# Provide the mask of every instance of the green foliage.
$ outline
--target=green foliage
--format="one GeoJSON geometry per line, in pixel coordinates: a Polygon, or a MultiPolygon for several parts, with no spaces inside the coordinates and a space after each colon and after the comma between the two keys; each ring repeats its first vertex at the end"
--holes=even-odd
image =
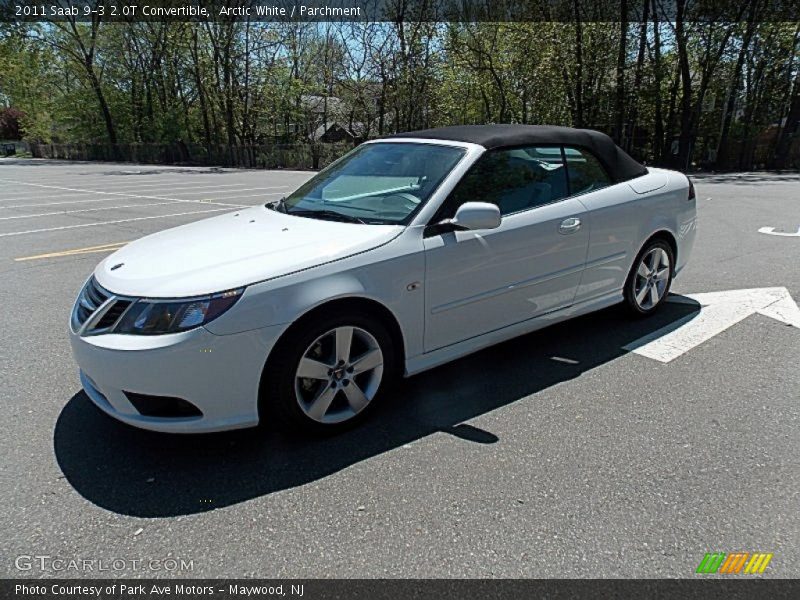
{"type": "MultiPolygon", "coordinates": [[[[798,82],[798,25],[791,23],[756,22],[748,35],[748,23],[686,22],[680,39],[675,23],[656,24],[584,22],[462,23],[407,22],[331,24],[215,22],[207,23],[91,23],[0,26],[0,104],[19,109],[26,140],[50,142],[161,144],[200,144],[210,149],[219,145],[249,146],[283,142],[317,143],[311,134],[327,122],[335,122],[358,138],[423,127],[465,123],[506,122],[581,125],[608,131],[631,153],[650,162],[674,159],[664,151],[678,137],[685,142],[684,166],[698,161],[718,144],[723,129],[732,147],[744,147],[786,117],[798,82]],[[683,54],[689,66],[688,75],[680,69],[683,54]]],[[[262,151],[256,162],[269,163],[276,159],[262,151]]],[[[580,18],[592,18],[584,9],[580,18]]]]}

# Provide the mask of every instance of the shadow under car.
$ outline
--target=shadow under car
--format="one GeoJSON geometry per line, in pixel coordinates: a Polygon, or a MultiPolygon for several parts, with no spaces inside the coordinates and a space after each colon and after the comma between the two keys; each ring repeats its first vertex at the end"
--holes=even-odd
{"type": "Polygon", "coordinates": [[[658,313],[647,319],[633,319],[619,306],[568,321],[503,343],[403,381],[359,427],[333,437],[309,438],[256,429],[201,435],[169,435],[134,429],[105,415],[80,391],[69,400],[58,418],[54,433],[54,450],[60,469],[74,489],[89,501],[112,512],[141,517],[161,517],[199,513],[312,482],[364,460],[441,431],[478,443],[491,444],[499,438],[464,422],[568,380],[628,353],[623,347],[662,328],[674,329],[699,314],[700,306],[684,297],[680,303],[666,302],[658,313]]]}

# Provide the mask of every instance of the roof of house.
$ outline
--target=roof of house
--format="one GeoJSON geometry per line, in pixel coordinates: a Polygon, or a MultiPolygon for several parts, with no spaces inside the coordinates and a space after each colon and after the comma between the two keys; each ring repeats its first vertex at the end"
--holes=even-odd
{"type": "Polygon", "coordinates": [[[313,112],[326,112],[333,113],[343,109],[343,103],[340,98],[333,96],[307,95],[301,95],[301,102],[303,107],[313,112]]]}
{"type": "Polygon", "coordinates": [[[397,137],[447,140],[474,143],[490,149],[536,145],[564,145],[586,149],[593,153],[605,166],[610,176],[617,182],[629,180],[647,174],[647,169],[617,146],[609,136],[598,131],[556,126],[497,124],[498,125],[471,125],[444,127],[396,134],[388,137],[397,137]]]}
{"type": "Polygon", "coordinates": [[[335,121],[327,121],[317,126],[310,136],[314,140],[318,140],[322,138],[326,133],[332,129],[337,126],[349,133],[348,129],[335,121]]]}

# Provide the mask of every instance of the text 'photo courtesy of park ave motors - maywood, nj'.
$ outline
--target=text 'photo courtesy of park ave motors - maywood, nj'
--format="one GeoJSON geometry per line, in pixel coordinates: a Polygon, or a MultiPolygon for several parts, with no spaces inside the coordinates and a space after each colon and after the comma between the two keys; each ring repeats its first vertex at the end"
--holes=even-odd
{"type": "Polygon", "coordinates": [[[149,597],[161,598],[178,597],[211,597],[216,596],[262,598],[266,597],[287,598],[302,598],[305,594],[305,585],[301,583],[280,583],[272,585],[261,585],[256,583],[213,585],[173,582],[149,583],[114,583],[97,584],[63,583],[31,584],[15,583],[13,591],[16,597],[105,598],[126,598],[149,597]]]}

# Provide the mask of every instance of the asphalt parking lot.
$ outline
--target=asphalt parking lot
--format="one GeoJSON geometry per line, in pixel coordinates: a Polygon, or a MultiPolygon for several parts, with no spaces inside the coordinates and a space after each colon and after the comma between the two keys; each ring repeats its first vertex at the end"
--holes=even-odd
{"type": "Polygon", "coordinates": [[[407,380],[364,427],[334,438],[307,440],[259,430],[187,437],[142,432],[117,423],[95,409],[80,389],[67,338],[67,317],[78,290],[98,261],[122,244],[152,232],[280,197],[306,180],[308,173],[2,159],[0,163],[0,365],[0,577],[170,576],[223,577],[692,577],[705,552],[767,552],[775,554],[763,577],[800,577],[800,324],[785,294],[800,300],[800,234],[800,220],[800,174],[698,175],[699,234],[691,262],[672,287],[676,297],[654,319],[632,321],[617,307],[517,339],[407,380]],[[105,561],[107,572],[55,567],[52,559],[105,561]],[[184,562],[184,570],[155,569],[151,563],[170,557],[184,562]],[[754,310],[721,310],[742,303],[754,310]]]}

